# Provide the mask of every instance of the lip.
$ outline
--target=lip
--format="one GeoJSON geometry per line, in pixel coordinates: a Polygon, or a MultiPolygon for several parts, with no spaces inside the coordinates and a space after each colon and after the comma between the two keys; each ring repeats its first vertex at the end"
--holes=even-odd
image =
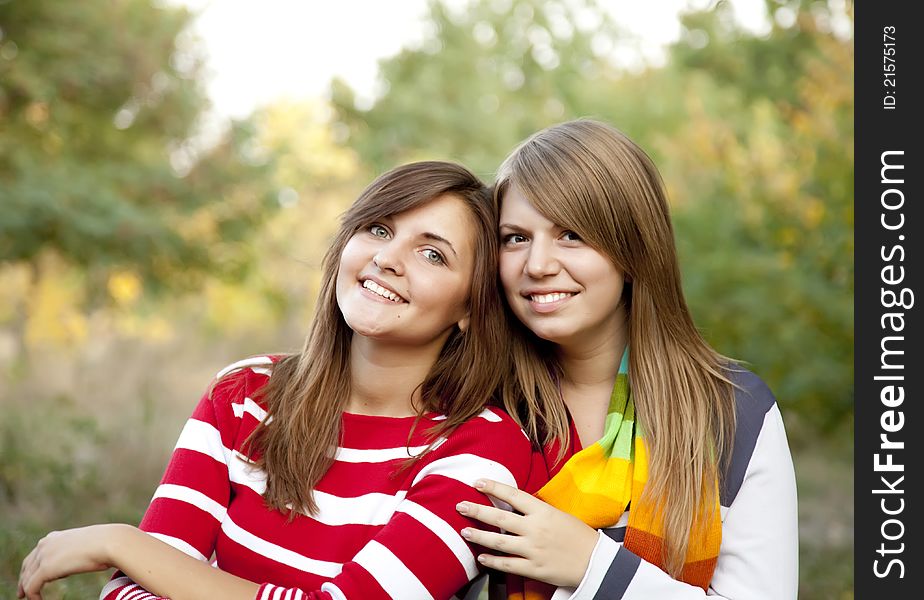
{"type": "Polygon", "coordinates": [[[568,290],[546,288],[541,289],[531,289],[521,292],[521,296],[525,299],[533,312],[540,314],[545,314],[555,312],[575,297],[579,292],[568,290]],[[555,294],[553,293],[570,294],[560,299],[552,302],[542,303],[536,302],[530,298],[535,295],[555,294]]]}
{"type": "Polygon", "coordinates": [[[361,291],[366,297],[392,305],[405,304],[409,302],[396,289],[382,280],[372,275],[361,275],[358,280],[358,284],[361,291]],[[394,294],[399,298],[400,302],[396,302],[383,297],[363,287],[363,283],[368,280],[375,283],[390,292],[394,294]]]}

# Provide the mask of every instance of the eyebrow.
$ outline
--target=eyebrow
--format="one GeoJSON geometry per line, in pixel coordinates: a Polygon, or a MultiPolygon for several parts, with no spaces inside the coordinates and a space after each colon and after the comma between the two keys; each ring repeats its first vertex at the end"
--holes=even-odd
{"type": "Polygon", "coordinates": [[[424,232],[422,235],[423,238],[434,241],[441,242],[447,245],[454,255],[458,258],[458,255],[451,242],[448,240],[434,233],[430,232],[424,232]]]}

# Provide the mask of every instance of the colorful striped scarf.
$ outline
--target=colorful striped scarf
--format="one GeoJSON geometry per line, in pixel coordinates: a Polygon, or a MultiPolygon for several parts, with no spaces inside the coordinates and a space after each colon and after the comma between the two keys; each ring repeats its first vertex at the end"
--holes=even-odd
{"type": "MultiPolygon", "coordinates": [[[[573,455],[562,468],[536,495],[545,502],[577,517],[595,529],[614,525],[626,509],[630,506],[628,523],[623,544],[625,548],[647,561],[663,569],[663,522],[656,507],[641,497],[648,475],[647,449],[640,429],[635,422],[635,411],[628,380],[628,348],[623,355],[606,418],[603,438],[573,455]]],[[[713,507],[702,507],[693,523],[687,554],[679,580],[706,589],[712,577],[721,543],[721,522],[719,518],[718,493],[713,507]]],[[[508,576],[508,600],[540,600],[550,598],[555,588],[540,582],[508,576]]]]}

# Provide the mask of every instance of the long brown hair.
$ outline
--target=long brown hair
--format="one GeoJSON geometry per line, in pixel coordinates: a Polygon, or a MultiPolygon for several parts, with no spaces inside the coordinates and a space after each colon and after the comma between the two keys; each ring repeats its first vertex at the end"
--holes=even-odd
{"type": "MultiPolygon", "coordinates": [[[[668,204],[661,176],[647,154],[620,131],[599,121],[580,119],[544,129],[521,144],[500,167],[494,197],[498,205],[511,185],[515,185],[542,215],[557,224],[572,229],[591,246],[609,258],[626,276],[623,298],[628,314],[629,373],[639,424],[643,427],[649,454],[649,476],[645,492],[663,512],[665,537],[665,565],[671,574],[678,577],[685,558],[692,522],[700,506],[714,506],[720,457],[728,457],[735,427],[734,390],[726,373],[731,361],[712,350],[696,329],[683,296],[668,204]]],[[[569,440],[567,413],[555,381],[562,372],[552,343],[540,339],[522,325],[512,324],[516,334],[512,340],[515,375],[504,384],[504,403],[532,437],[545,443],[558,439],[565,448],[569,440]]]]}
{"type": "Polygon", "coordinates": [[[372,181],[343,216],[341,225],[324,259],[321,289],[315,315],[302,351],[277,362],[262,393],[269,414],[248,439],[253,449],[258,451],[257,463],[267,474],[266,504],[283,512],[294,506],[290,516],[302,510],[314,515],[318,509],[311,492],[332,463],[333,452],[340,440],[341,417],[350,393],[350,352],[352,333],[339,310],[336,298],[336,279],[342,250],[354,233],[380,219],[418,207],[448,193],[462,200],[469,209],[476,236],[474,270],[469,298],[470,322],[464,333],[456,326],[420,387],[420,414],[431,411],[446,415],[446,420],[429,432],[433,437],[447,434],[463,422],[479,413],[495,390],[506,368],[503,306],[497,285],[497,215],[487,187],[475,176],[461,165],[433,161],[408,164],[391,170],[372,181]]]}

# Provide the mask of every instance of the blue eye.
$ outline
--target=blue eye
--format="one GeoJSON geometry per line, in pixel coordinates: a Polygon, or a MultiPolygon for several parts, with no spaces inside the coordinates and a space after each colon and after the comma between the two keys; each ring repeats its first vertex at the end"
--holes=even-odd
{"type": "Polygon", "coordinates": [[[437,251],[431,248],[428,248],[421,251],[421,254],[430,262],[436,264],[445,264],[445,260],[443,256],[437,251]]]}
{"type": "Polygon", "coordinates": [[[389,233],[387,228],[379,224],[374,224],[369,226],[368,230],[374,237],[384,238],[388,237],[389,233]]]}

